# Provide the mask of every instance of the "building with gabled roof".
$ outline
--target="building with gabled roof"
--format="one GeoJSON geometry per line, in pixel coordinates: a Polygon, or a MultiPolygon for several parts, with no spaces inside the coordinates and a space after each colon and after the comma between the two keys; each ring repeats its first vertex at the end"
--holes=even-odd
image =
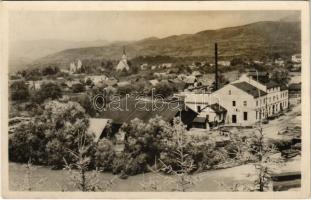
{"type": "Polygon", "coordinates": [[[116,67],[116,70],[119,71],[128,71],[130,69],[127,61],[127,56],[125,50],[125,48],[123,48],[123,54],[121,58],[121,59],[116,67]]]}
{"type": "Polygon", "coordinates": [[[255,98],[259,98],[258,97],[266,95],[267,93],[259,89],[248,83],[244,81],[242,82],[232,83],[232,85],[249,94],[255,98]]]}

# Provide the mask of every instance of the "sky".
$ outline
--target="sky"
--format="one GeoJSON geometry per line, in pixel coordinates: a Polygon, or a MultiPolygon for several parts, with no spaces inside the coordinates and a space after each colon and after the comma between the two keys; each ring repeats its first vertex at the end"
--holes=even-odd
{"type": "Polygon", "coordinates": [[[260,21],[276,21],[288,16],[298,14],[296,11],[198,11],[130,11],[38,11],[20,11],[10,13],[9,21],[10,41],[26,41],[46,39],[73,41],[93,41],[97,40],[116,41],[129,41],[138,40],[153,36],[161,38],[173,35],[186,34],[192,34],[204,30],[236,26],[247,24],[260,21]]]}

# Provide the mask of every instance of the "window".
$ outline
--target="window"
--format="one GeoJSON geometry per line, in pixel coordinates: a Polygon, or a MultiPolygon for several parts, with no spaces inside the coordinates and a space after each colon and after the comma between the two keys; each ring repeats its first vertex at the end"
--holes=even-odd
{"type": "Polygon", "coordinates": [[[201,111],[201,107],[199,106],[197,106],[197,112],[200,112],[201,111]]]}
{"type": "Polygon", "coordinates": [[[236,101],[232,101],[232,106],[235,107],[236,105],[236,101]]]}
{"type": "Polygon", "coordinates": [[[231,90],[228,91],[229,95],[231,95],[231,90]]]}
{"type": "Polygon", "coordinates": [[[258,111],[256,111],[256,119],[258,119],[258,111]]]}
{"type": "Polygon", "coordinates": [[[256,102],[256,106],[258,106],[258,99],[256,102]]]}
{"type": "Polygon", "coordinates": [[[243,115],[244,121],[247,121],[247,116],[248,118],[247,114],[249,114],[247,112],[243,112],[243,115]]]}
{"type": "Polygon", "coordinates": [[[246,106],[247,106],[247,101],[243,101],[243,105],[246,106]]]}
{"type": "Polygon", "coordinates": [[[209,121],[209,115],[206,115],[206,119],[208,123],[209,121]]]}

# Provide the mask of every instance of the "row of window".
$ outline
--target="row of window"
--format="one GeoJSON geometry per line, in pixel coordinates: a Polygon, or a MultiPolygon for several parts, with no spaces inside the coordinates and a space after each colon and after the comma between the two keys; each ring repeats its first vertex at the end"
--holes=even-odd
{"type": "MultiPolygon", "coordinates": [[[[267,103],[271,103],[271,99],[274,103],[274,101],[278,101],[279,100],[279,96],[277,95],[276,95],[272,97],[269,97],[267,101],[269,102],[267,103]]],[[[287,92],[282,92],[280,96],[281,99],[287,97],[287,92]]],[[[266,103],[266,99],[260,99],[260,105],[264,104],[266,103]]],[[[258,99],[256,102],[256,106],[258,107],[259,101],[258,99]]]]}
{"type": "Polygon", "coordinates": [[[275,88],[268,89],[267,92],[275,92],[279,91],[279,87],[273,87],[275,88]]]}
{"type": "Polygon", "coordinates": [[[269,116],[275,113],[279,112],[279,111],[284,109],[287,108],[288,104],[287,101],[284,101],[279,104],[270,105],[267,109],[268,110],[264,109],[259,110],[261,111],[256,111],[256,119],[258,119],[261,113],[261,115],[262,119],[266,114],[267,111],[269,116]]]}
{"type": "MultiPolygon", "coordinates": [[[[248,113],[247,112],[243,112],[243,120],[246,121],[248,120],[248,113]]],[[[233,114],[235,115],[232,115],[232,120],[231,118],[232,122],[233,123],[237,123],[237,115],[233,114]]]]}
{"type": "MultiPolygon", "coordinates": [[[[236,107],[236,101],[232,101],[232,106],[235,107],[236,107]]],[[[243,106],[247,106],[247,101],[243,101],[243,106]]]]}

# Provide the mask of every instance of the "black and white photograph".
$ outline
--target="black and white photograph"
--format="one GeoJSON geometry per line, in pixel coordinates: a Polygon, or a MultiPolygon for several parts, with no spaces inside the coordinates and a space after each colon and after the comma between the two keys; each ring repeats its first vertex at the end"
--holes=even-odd
{"type": "MultiPolygon", "coordinates": [[[[4,161],[3,167],[6,171],[6,186],[8,191],[29,193],[44,192],[89,192],[86,194],[128,192],[165,192],[169,193],[208,192],[230,192],[236,194],[241,192],[279,194],[290,192],[297,194],[305,192],[303,188],[304,180],[309,184],[309,172],[304,175],[303,168],[310,169],[310,163],[303,163],[303,156],[310,156],[309,138],[310,130],[303,126],[304,119],[309,120],[309,87],[309,59],[303,51],[309,50],[308,36],[304,33],[303,16],[309,15],[300,9],[292,9],[289,3],[288,9],[245,9],[245,2],[243,9],[195,9],[152,9],[128,10],[121,6],[117,9],[53,10],[25,9],[7,10],[7,78],[5,99],[7,112],[1,112],[7,119],[4,131],[5,149],[2,154],[4,161]]],[[[308,6],[307,1],[299,7],[308,6]]]]}

